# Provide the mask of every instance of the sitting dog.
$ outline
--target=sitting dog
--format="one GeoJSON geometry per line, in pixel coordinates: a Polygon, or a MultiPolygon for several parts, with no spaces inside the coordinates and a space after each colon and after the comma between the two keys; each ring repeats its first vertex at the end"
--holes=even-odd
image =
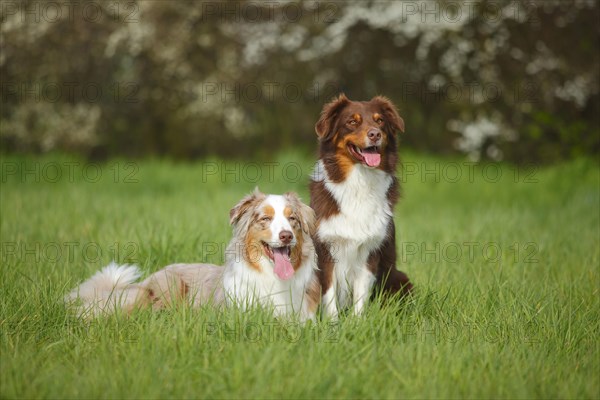
{"type": "Polygon", "coordinates": [[[242,199],[230,212],[230,222],[233,227],[233,237],[227,248],[225,267],[207,264],[172,264],[136,284],[141,272],[136,266],[110,264],[73,290],[66,298],[71,301],[79,301],[78,314],[91,317],[120,309],[129,312],[137,308],[148,307],[159,310],[181,301],[188,302],[194,306],[206,304],[236,306],[244,309],[257,305],[273,309],[275,315],[297,317],[301,320],[313,319],[320,299],[320,289],[316,275],[317,260],[311,235],[315,222],[314,212],[293,193],[281,195],[265,195],[256,189],[252,194],[242,199]]]}
{"type": "Polygon", "coordinates": [[[353,304],[354,314],[361,314],[373,286],[377,281],[387,293],[409,293],[412,286],[407,276],[396,268],[395,229],[393,217],[393,208],[399,196],[399,183],[395,175],[398,156],[397,131],[404,131],[404,121],[398,114],[394,106],[387,98],[379,96],[367,102],[351,101],[343,94],[325,106],[315,127],[319,140],[319,158],[310,182],[311,204],[317,216],[317,230],[314,239],[319,261],[319,276],[322,289],[325,314],[335,318],[339,307],[345,308],[353,304]]]}

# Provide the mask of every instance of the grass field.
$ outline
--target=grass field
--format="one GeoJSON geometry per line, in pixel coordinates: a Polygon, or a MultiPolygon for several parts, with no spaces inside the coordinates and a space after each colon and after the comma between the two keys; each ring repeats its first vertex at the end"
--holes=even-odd
{"type": "Polygon", "coordinates": [[[411,154],[404,155],[403,198],[396,211],[399,262],[418,288],[415,297],[403,306],[372,303],[363,317],[344,316],[337,324],[324,321],[304,326],[288,321],[278,321],[263,313],[180,308],[159,313],[141,312],[130,317],[111,317],[88,323],[71,316],[60,300],[69,289],[111,260],[136,263],[148,274],[172,262],[222,262],[224,245],[229,241],[228,210],[257,184],[264,192],[298,191],[308,202],[307,179],[312,162],[308,155],[285,153],[271,164],[214,161],[191,163],[116,160],[98,165],[62,156],[39,158],[3,157],[1,201],[0,398],[338,398],[600,398],[600,293],[600,179],[598,163],[584,159],[540,169],[493,164],[475,167],[458,160],[446,160],[411,154]]]}

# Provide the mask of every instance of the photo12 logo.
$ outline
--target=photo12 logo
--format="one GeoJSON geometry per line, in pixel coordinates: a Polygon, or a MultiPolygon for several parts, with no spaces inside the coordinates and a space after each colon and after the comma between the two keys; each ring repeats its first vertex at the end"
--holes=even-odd
{"type": "Polygon", "coordinates": [[[17,82],[5,81],[0,84],[2,102],[8,102],[12,101],[17,102],[49,103],[68,102],[99,103],[105,102],[120,103],[139,103],[138,93],[140,88],[139,83],[130,81],[102,83],[92,82],[63,81],[59,82],[17,82]]]}
{"type": "MultiPolygon", "coordinates": [[[[141,328],[135,323],[129,320],[123,320],[117,325],[108,325],[101,321],[87,321],[81,324],[74,323],[67,325],[65,330],[61,332],[61,341],[77,343],[97,343],[101,342],[120,343],[133,343],[139,340],[141,328]]],[[[2,324],[2,334],[14,338],[32,340],[38,345],[56,343],[56,339],[51,330],[40,329],[38,325],[25,325],[21,323],[12,323],[8,322],[2,324]]]]}
{"type": "Polygon", "coordinates": [[[540,93],[542,93],[538,84],[532,81],[521,82],[513,86],[507,86],[501,82],[484,82],[474,81],[465,83],[451,82],[447,82],[445,78],[440,75],[436,75],[429,83],[407,81],[402,83],[399,95],[403,102],[409,102],[417,99],[426,104],[449,103],[463,103],[477,105],[507,101],[515,103],[535,103],[541,100],[540,93]]]}
{"type": "Polygon", "coordinates": [[[334,343],[339,341],[340,335],[339,325],[334,322],[321,323],[318,327],[313,326],[308,328],[302,322],[292,321],[254,322],[250,321],[246,322],[237,321],[235,322],[204,322],[201,327],[202,341],[250,342],[249,343],[265,342],[269,343],[280,342],[296,343],[302,341],[329,343],[334,343]]]}
{"type": "Polygon", "coordinates": [[[482,261],[486,263],[496,263],[507,262],[533,264],[540,262],[537,256],[539,252],[539,248],[538,244],[532,241],[524,243],[515,242],[508,244],[503,244],[491,241],[487,242],[471,241],[465,241],[463,242],[402,242],[400,246],[400,259],[402,263],[406,263],[414,261],[421,263],[435,262],[436,263],[445,262],[453,264],[456,263],[473,263],[478,261],[482,261]]]}
{"type": "Polygon", "coordinates": [[[400,175],[401,182],[405,183],[409,181],[416,180],[422,183],[429,182],[435,182],[456,183],[460,182],[469,183],[473,183],[479,181],[489,183],[497,183],[504,180],[510,181],[513,183],[527,183],[531,184],[540,183],[536,176],[539,167],[533,164],[520,166],[516,166],[493,163],[480,164],[475,162],[409,162],[402,162],[402,171],[400,175]]]}
{"type": "Polygon", "coordinates": [[[293,162],[280,163],[278,162],[263,162],[265,163],[249,162],[244,163],[238,162],[206,162],[201,164],[201,179],[202,183],[206,183],[210,181],[218,181],[222,183],[238,183],[242,182],[251,183],[256,183],[260,182],[271,183],[283,181],[289,183],[297,183],[305,176],[302,167],[299,163],[293,162]]]}
{"type": "Polygon", "coordinates": [[[338,21],[342,7],[342,3],[328,1],[300,2],[278,1],[203,1],[201,4],[202,14],[202,21],[216,20],[221,22],[252,23],[279,22],[277,23],[296,23],[302,20],[308,22],[330,24],[338,21]]]}
{"type": "Polygon", "coordinates": [[[103,177],[114,183],[139,183],[139,179],[137,175],[139,171],[139,165],[134,162],[114,162],[105,165],[96,163],[84,163],[75,161],[55,162],[44,162],[26,161],[19,162],[7,161],[1,163],[1,174],[0,179],[2,183],[12,182],[25,183],[52,183],[65,182],[72,183],[81,181],[87,183],[98,183],[103,177]]]}
{"type": "Polygon", "coordinates": [[[1,262],[12,262],[16,260],[24,262],[44,263],[42,262],[57,263],[75,262],[77,260],[82,260],[88,263],[96,263],[101,262],[107,254],[109,258],[115,260],[135,260],[139,252],[139,244],[135,242],[116,242],[106,245],[102,245],[96,242],[64,241],[66,242],[33,242],[11,241],[3,241],[0,247],[1,252],[0,256],[1,262]]]}
{"type": "Polygon", "coordinates": [[[458,321],[440,321],[436,322],[426,321],[415,323],[406,323],[395,327],[395,336],[400,338],[405,343],[412,342],[431,343],[435,344],[446,343],[500,343],[533,344],[538,343],[545,334],[547,329],[535,320],[531,320],[514,324],[509,324],[502,321],[476,321],[460,320],[458,321]]]}
{"type": "Polygon", "coordinates": [[[195,100],[204,103],[218,102],[230,104],[233,103],[238,104],[281,101],[288,103],[306,102],[307,101],[317,103],[331,98],[341,91],[340,87],[334,83],[330,82],[323,83],[315,82],[309,85],[304,83],[289,81],[282,82],[274,81],[240,83],[216,81],[207,81],[201,83],[195,87],[195,91],[187,101],[195,100]]]}
{"type": "Polygon", "coordinates": [[[119,21],[123,23],[135,23],[139,22],[139,6],[137,2],[131,1],[126,2],[120,1],[85,1],[81,2],[77,1],[2,1],[0,4],[0,11],[3,21],[13,19],[20,23],[43,23],[48,24],[70,22],[75,22],[102,23],[108,20],[115,21],[119,21]]]}

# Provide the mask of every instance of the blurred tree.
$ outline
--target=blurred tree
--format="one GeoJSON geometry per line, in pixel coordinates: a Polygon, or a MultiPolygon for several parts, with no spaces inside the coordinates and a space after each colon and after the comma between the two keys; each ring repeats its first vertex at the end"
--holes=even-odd
{"type": "Polygon", "coordinates": [[[553,1],[477,1],[234,2],[88,1],[73,3],[27,1],[3,2],[0,8],[0,69],[1,77],[0,144],[4,151],[75,151],[98,157],[118,154],[130,156],[163,155],[179,158],[194,158],[209,155],[267,157],[276,149],[299,145],[314,149],[314,123],[324,102],[342,90],[356,100],[382,93],[397,102],[408,128],[402,142],[417,149],[441,153],[464,152],[472,158],[508,159],[519,162],[548,162],[581,154],[599,154],[600,145],[598,69],[599,5],[595,0],[553,1]]]}

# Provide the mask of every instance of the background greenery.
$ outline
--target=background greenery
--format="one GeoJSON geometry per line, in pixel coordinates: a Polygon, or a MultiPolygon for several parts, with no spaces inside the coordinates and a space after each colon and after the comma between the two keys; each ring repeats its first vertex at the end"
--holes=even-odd
{"type": "Polygon", "coordinates": [[[242,172],[221,177],[220,171],[242,171],[247,164],[214,159],[186,164],[152,160],[130,164],[123,158],[100,164],[101,178],[80,158],[51,155],[40,158],[4,156],[0,230],[2,242],[0,314],[0,398],[335,398],[344,397],[405,398],[599,398],[599,273],[600,171],[595,161],[583,158],[545,168],[519,169],[509,164],[470,165],[462,161],[404,153],[404,197],[397,210],[399,261],[416,285],[416,296],[404,306],[395,303],[386,307],[376,300],[361,318],[343,317],[337,325],[322,321],[305,327],[275,319],[264,313],[181,308],[158,313],[145,312],[86,323],[69,314],[61,302],[64,293],[110,260],[138,263],[147,275],[171,262],[222,261],[222,252],[213,253],[210,246],[229,241],[228,209],[257,184],[266,192],[296,190],[307,200],[307,176],[314,160],[300,153],[287,152],[274,161],[273,180],[266,173],[256,182],[242,172]],[[73,165],[73,176],[55,180],[48,165],[73,165]],[[302,171],[301,177],[283,172],[291,163],[302,171]],[[501,252],[482,250],[492,245],[501,252]],[[475,249],[470,256],[466,242],[475,249]]]}
{"type": "Polygon", "coordinates": [[[323,104],[341,91],[360,101],[382,93],[397,103],[406,122],[405,145],[427,152],[450,154],[463,151],[473,159],[506,159],[516,162],[550,162],[600,151],[599,102],[599,4],[596,0],[536,1],[364,1],[286,2],[120,1],[63,3],[28,1],[4,3],[0,10],[0,73],[2,77],[0,144],[5,151],[45,152],[56,149],[82,153],[90,157],[163,155],[191,159],[212,155],[268,158],[274,150],[300,146],[314,148],[314,123],[323,104]]]}

